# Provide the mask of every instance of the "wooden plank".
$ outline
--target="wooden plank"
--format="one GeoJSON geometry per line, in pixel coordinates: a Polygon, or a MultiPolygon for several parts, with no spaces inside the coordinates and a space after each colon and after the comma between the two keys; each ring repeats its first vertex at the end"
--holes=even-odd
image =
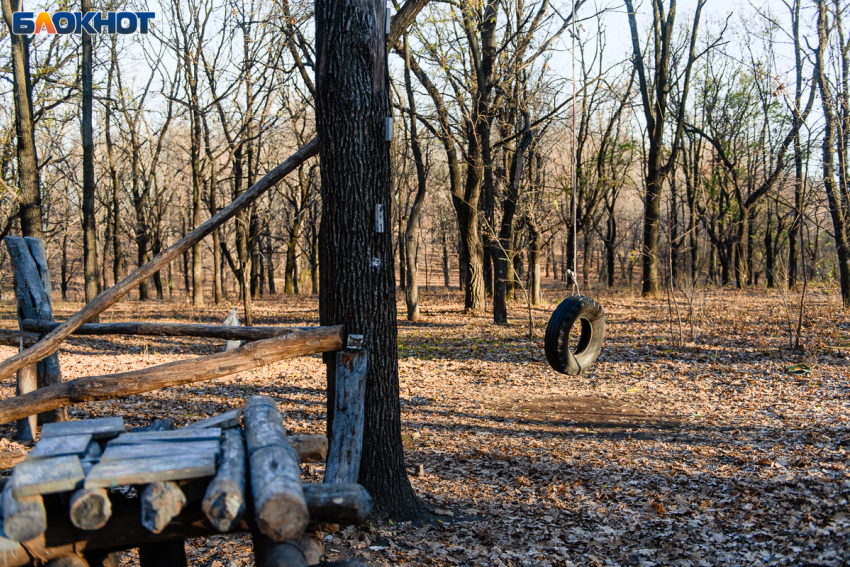
{"type": "MultiPolygon", "coordinates": [[[[229,326],[226,322],[220,325],[163,323],[133,322],[122,322],[120,323],[86,324],[74,331],[73,335],[97,336],[120,335],[156,336],[171,337],[197,337],[227,339],[241,346],[247,341],[261,340],[289,334],[296,332],[315,329],[317,327],[289,327],[229,326]]],[[[62,323],[41,321],[33,319],[25,319],[20,323],[24,332],[35,333],[38,338],[40,333],[47,333],[59,327],[62,323]]],[[[12,346],[18,346],[17,342],[12,346]]],[[[7,335],[10,337],[18,335],[7,335]]]]}
{"type": "Polygon", "coordinates": [[[83,459],[92,444],[92,434],[82,434],[57,437],[48,437],[38,442],[28,456],[28,460],[32,460],[70,455],[76,455],[83,459]]]}
{"type": "Polygon", "coordinates": [[[107,443],[107,447],[119,445],[127,445],[151,443],[157,443],[201,441],[215,441],[217,444],[221,438],[221,429],[217,428],[201,429],[195,429],[181,428],[171,431],[131,432],[122,434],[107,443]]]}
{"type": "Polygon", "coordinates": [[[27,496],[48,494],[73,490],[81,487],[85,476],[78,456],[64,456],[59,457],[33,460],[26,460],[15,467],[11,481],[13,496],[17,498],[27,496]]]}
{"type": "Polygon", "coordinates": [[[218,529],[223,532],[230,530],[233,525],[239,522],[245,510],[246,496],[246,453],[241,430],[232,429],[226,431],[224,435],[222,460],[215,477],[208,485],[202,504],[202,508],[209,521],[218,529]]]}
{"type": "Polygon", "coordinates": [[[110,417],[85,420],[72,421],[60,423],[48,423],[43,426],[40,435],[41,440],[42,438],[70,435],[91,434],[95,440],[109,439],[127,431],[122,417],[110,417]]]}
{"type": "Polygon", "coordinates": [[[85,377],[48,387],[17,397],[0,400],[0,424],[35,413],[80,402],[115,398],[180,385],[209,380],[252,369],[293,357],[338,350],[343,346],[343,326],[335,326],[294,333],[284,336],[250,343],[233,351],[218,353],[193,359],[172,362],[139,370],[103,376],[85,377]]]}
{"type": "Polygon", "coordinates": [[[146,484],[157,481],[170,481],[195,478],[210,477],[215,474],[215,458],[211,456],[187,456],[166,456],[153,459],[133,459],[101,463],[94,466],[85,479],[84,488],[113,487],[121,485],[146,484]]]}
{"type": "Polygon", "coordinates": [[[273,400],[267,396],[251,396],[245,405],[245,427],[247,448],[250,465],[250,481],[258,530],[275,542],[283,542],[299,535],[308,523],[309,515],[302,488],[300,476],[300,459],[287,442],[281,415],[276,408],[273,400]]]}
{"type": "Polygon", "coordinates": [[[27,454],[24,450],[18,449],[5,451],[0,452],[0,470],[7,470],[26,459],[27,454]]]}
{"type": "Polygon", "coordinates": [[[159,253],[145,265],[141,266],[123,280],[99,295],[74,315],[32,347],[0,363],[0,380],[6,379],[20,368],[40,360],[57,351],[64,339],[83,324],[96,317],[118,301],[143,281],[151,277],[224,223],[253,202],[308,159],[318,154],[318,138],[313,138],[283,163],[279,165],[204,223],[174,244],[159,253]]]}
{"type": "Polygon", "coordinates": [[[160,456],[199,455],[217,457],[221,449],[219,441],[199,441],[130,444],[108,445],[99,461],[103,463],[115,461],[144,458],[154,458],[160,456]]]}
{"type": "Polygon", "coordinates": [[[30,557],[23,546],[19,543],[11,539],[6,535],[3,524],[0,522],[0,567],[21,567],[26,565],[30,565],[30,557]]]}
{"type": "Polygon", "coordinates": [[[367,351],[360,349],[346,349],[336,353],[336,371],[334,408],[332,426],[332,434],[324,479],[324,483],[352,483],[358,480],[363,441],[365,406],[365,389],[368,360],[367,351]]]}
{"type": "Polygon", "coordinates": [[[182,429],[195,429],[214,428],[227,429],[239,426],[243,412],[242,408],[238,408],[212,417],[192,423],[182,429]]]}

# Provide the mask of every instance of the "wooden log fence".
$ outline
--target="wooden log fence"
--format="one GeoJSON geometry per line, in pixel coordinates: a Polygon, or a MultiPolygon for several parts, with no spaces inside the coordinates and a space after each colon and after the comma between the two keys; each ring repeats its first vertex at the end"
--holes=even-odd
{"type": "Polygon", "coordinates": [[[0,424],[38,413],[76,403],[126,396],[173,386],[209,380],[252,369],[292,357],[339,350],[343,347],[343,326],[334,326],[296,332],[280,337],[249,343],[237,349],[187,360],[176,361],[139,370],[102,376],[85,377],[43,388],[17,397],[0,400],[0,424]]]}
{"type": "MultiPolygon", "coordinates": [[[[272,338],[306,330],[315,329],[310,327],[295,328],[291,327],[258,327],[215,325],[130,322],[120,323],[86,324],[74,331],[72,335],[88,335],[92,336],[109,335],[129,335],[175,337],[198,337],[231,340],[239,340],[254,341],[272,338]]],[[[21,323],[23,330],[35,333],[48,333],[59,327],[62,323],[40,321],[25,319],[21,323]]]]}

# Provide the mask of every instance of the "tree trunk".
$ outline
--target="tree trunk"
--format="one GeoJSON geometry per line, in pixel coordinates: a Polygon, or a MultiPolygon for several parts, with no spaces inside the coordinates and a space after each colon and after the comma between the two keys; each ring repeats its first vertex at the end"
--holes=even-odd
{"type": "MultiPolygon", "coordinates": [[[[93,300],[98,292],[97,277],[95,201],[95,183],[92,115],[93,111],[93,54],[92,39],[89,33],[82,31],[82,120],[83,180],[82,220],[84,267],[84,282],[85,299],[87,303],[93,300]]],[[[91,0],[82,0],[81,10],[84,15],[91,10],[91,0]]]]}
{"type": "Polygon", "coordinates": [[[293,279],[294,279],[297,242],[300,226],[300,222],[297,217],[289,234],[289,239],[287,249],[285,272],[285,283],[284,294],[291,295],[295,293],[295,289],[293,279]]]}
{"type": "Polygon", "coordinates": [[[105,110],[105,134],[107,157],[111,187],[111,213],[113,220],[112,238],[113,270],[113,278],[115,285],[124,278],[123,254],[120,236],[120,188],[117,168],[115,163],[111,133],[111,122],[113,110],[112,95],[112,81],[116,71],[117,59],[116,47],[117,41],[117,35],[111,35],[111,64],[107,79],[107,86],[105,110]]]}
{"type": "Polygon", "coordinates": [[[448,244],[448,238],[447,231],[443,228],[441,241],[442,247],[442,262],[444,281],[444,286],[446,290],[450,290],[450,260],[448,244]]]}
{"type": "Polygon", "coordinates": [[[845,308],[850,307],[850,246],[848,246],[847,223],[847,215],[838,191],[835,177],[834,154],[836,139],[836,113],[833,96],[830,90],[829,80],[825,75],[824,50],[828,48],[827,32],[828,28],[828,10],[825,0],[818,0],[818,25],[819,47],[816,51],[817,79],[820,92],[825,120],[823,139],[823,175],[830,213],[833,225],[839,268],[842,301],[845,308]]]}
{"type": "MultiPolygon", "coordinates": [[[[364,335],[369,361],[365,399],[365,427],[359,480],[375,499],[375,513],[401,519],[414,517],[421,508],[406,474],[401,436],[393,246],[391,231],[375,232],[375,204],[381,204],[386,212],[392,210],[389,144],[385,139],[385,120],[391,114],[385,29],[386,11],[384,0],[361,0],[354,2],[316,1],[316,120],[321,160],[322,221],[319,239],[320,273],[320,324],[345,324],[346,332],[364,335]]],[[[328,408],[334,408],[335,357],[328,357],[328,408]]],[[[327,423],[329,435],[332,430],[333,414],[329,411],[327,423]]]]}
{"type": "Polygon", "coordinates": [[[529,251],[529,263],[530,279],[529,292],[532,305],[540,305],[541,301],[540,288],[540,243],[541,235],[537,223],[532,217],[528,217],[527,222],[530,234],[529,251]]]}
{"type": "Polygon", "coordinates": [[[770,205],[768,205],[767,209],[765,233],[764,239],[766,270],[766,286],[771,289],[775,287],[775,282],[774,269],[775,271],[774,252],[773,227],[772,221],[773,217],[770,205]]]}
{"type": "MultiPolygon", "coordinates": [[[[30,36],[10,34],[11,41],[15,119],[15,127],[17,143],[16,150],[17,155],[19,192],[18,199],[22,236],[31,236],[43,239],[41,200],[37,150],[35,140],[29,53],[30,36]]],[[[2,0],[3,15],[9,30],[12,28],[13,13],[22,9],[22,0],[2,0]]]]}
{"type": "Polygon", "coordinates": [[[426,193],[427,185],[426,172],[417,129],[416,105],[412,85],[410,70],[410,57],[407,34],[403,38],[405,61],[404,77],[410,115],[410,140],[417,176],[417,190],[409,213],[404,236],[404,246],[399,248],[404,250],[409,281],[405,287],[405,295],[408,321],[419,321],[418,286],[418,243],[415,236],[419,231],[423,204],[426,193]]]}
{"type": "Polygon", "coordinates": [[[267,274],[269,289],[269,293],[272,295],[276,294],[275,279],[275,267],[273,255],[274,254],[272,242],[271,233],[266,233],[266,254],[267,274]]]}

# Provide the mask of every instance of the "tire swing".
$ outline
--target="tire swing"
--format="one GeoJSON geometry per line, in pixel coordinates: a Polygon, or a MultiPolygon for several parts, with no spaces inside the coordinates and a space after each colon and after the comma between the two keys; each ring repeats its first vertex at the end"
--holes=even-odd
{"type": "Polygon", "coordinates": [[[605,317],[602,308],[597,301],[587,296],[573,295],[562,301],[554,311],[548,323],[545,336],[544,349],[548,363],[555,371],[572,376],[577,376],[594,363],[601,351],[605,334],[605,317]],[[579,337],[573,348],[570,344],[570,334],[574,327],[578,327],[579,337]]]}

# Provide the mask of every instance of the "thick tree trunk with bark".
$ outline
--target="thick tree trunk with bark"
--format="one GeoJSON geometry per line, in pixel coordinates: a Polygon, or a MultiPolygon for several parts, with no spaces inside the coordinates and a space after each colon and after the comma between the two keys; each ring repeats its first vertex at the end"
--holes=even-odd
{"type": "MultiPolygon", "coordinates": [[[[365,402],[365,426],[360,481],[375,499],[375,512],[395,518],[415,517],[421,507],[406,475],[401,437],[393,249],[391,231],[375,232],[375,205],[382,205],[384,211],[392,211],[389,144],[385,139],[385,120],[391,114],[385,28],[386,12],[384,0],[316,0],[316,118],[321,161],[322,220],[319,241],[320,271],[320,319],[323,324],[344,324],[347,333],[363,334],[370,355],[365,402]]],[[[335,361],[328,356],[328,408],[334,407],[335,361]]],[[[332,431],[332,413],[328,415],[328,432],[332,431]]]]}

